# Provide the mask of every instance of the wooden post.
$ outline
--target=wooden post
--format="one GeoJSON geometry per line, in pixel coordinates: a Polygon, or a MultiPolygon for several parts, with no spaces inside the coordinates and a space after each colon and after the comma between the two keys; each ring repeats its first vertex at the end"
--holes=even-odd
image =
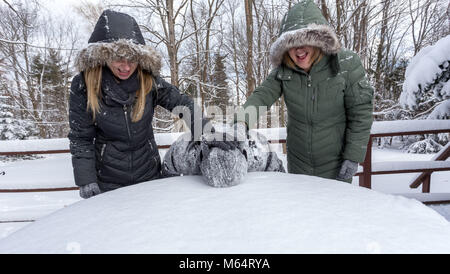
{"type": "Polygon", "coordinates": [[[366,156],[363,165],[363,171],[362,175],[359,176],[359,184],[361,187],[365,187],[371,189],[371,185],[372,161],[372,136],[371,136],[368,143],[367,147],[366,156]]]}
{"type": "Polygon", "coordinates": [[[430,193],[431,177],[431,173],[430,173],[426,174],[426,175],[423,180],[422,188],[422,192],[425,193],[430,193]]]}

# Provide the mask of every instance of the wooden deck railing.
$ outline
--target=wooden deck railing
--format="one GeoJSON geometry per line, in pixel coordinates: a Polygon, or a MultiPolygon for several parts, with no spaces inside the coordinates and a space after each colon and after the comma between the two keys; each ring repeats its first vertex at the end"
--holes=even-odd
{"type": "MultiPolygon", "coordinates": [[[[450,133],[450,120],[440,120],[434,121],[426,120],[396,121],[374,122],[371,131],[370,140],[367,147],[367,151],[365,160],[362,164],[363,170],[355,175],[359,177],[359,185],[368,188],[372,187],[372,175],[407,173],[424,173],[411,186],[416,187],[423,183],[423,192],[430,192],[430,176],[432,172],[443,171],[450,170],[450,162],[441,160],[449,158],[450,152],[450,148],[447,147],[435,161],[417,162],[390,162],[374,163],[372,160],[372,148],[373,138],[382,137],[446,133],[450,133]]],[[[36,149],[36,146],[31,146],[35,149],[27,150],[18,150],[8,151],[0,147],[0,155],[16,155],[69,153],[69,149],[63,149],[62,146],[68,146],[68,142],[53,149],[36,149]]],[[[286,131],[283,127],[279,129],[258,129],[258,131],[265,135],[271,144],[283,144],[283,151],[285,154],[286,131]]],[[[169,148],[171,143],[177,139],[182,133],[176,134],[155,134],[159,149],[165,149],[169,148]]],[[[38,192],[59,191],[78,190],[77,186],[68,188],[48,188],[26,189],[0,189],[0,193],[11,192],[38,192]]]]}
{"type": "Polygon", "coordinates": [[[372,188],[372,175],[409,173],[426,173],[417,179],[411,187],[417,187],[423,183],[423,193],[430,193],[430,179],[431,173],[441,171],[450,171],[450,162],[446,160],[450,152],[450,147],[447,145],[441,152],[441,157],[432,161],[423,161],[391,162],[373,163],[372,158],[372,150],[373,138],[380,137],[386,137],[429,134],[450,133],[450,120],[444,120],[432,121],[428,120],[414,120],[410,121],[396,121],[374,122],[371,132],[370,139],[367,147],[366,158],[362,164],[363,171],[356,174],[359,178],[359,185],[368,188],[372,188]]]}

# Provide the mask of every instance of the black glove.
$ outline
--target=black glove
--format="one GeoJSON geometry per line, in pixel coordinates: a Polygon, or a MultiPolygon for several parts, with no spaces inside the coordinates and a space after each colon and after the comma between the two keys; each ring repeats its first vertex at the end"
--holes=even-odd
{"type": "Polygon", "coordinates": [[[218,132],[219,133],[214,133],[206,135],[203,136],[202,144],[206,144],[209,148],[216,147],[226,151],[233,150],[237,148],[239,148],[240,143],[231,135],[226,133],[222,133],[218,132]]]}
{"type": "Polygon", "coordinates": [[[97,195],[102,193],[101,192],[101,191],[98,184],[96,183],[90,183],[92,184],[85,185],[80,187],[80,195],[83,199],[87,199],[97,195]]]}
{"type": "Polygon", "coordinates": [[[217,147],[225,151],[237,149],[241,147],[243,143],[248,139],[248,132],[245,124],[241,123],[237,123],[233,125],[232,130],[228,130],[225,132],[217,132],[213,129],[211,134],[204,134],[202,138],[202,144],[207,145],[209,149],[213,147],[217,147]]]}
{"type": "Polygon", "coordinates": [[[341,180],[348,180],[352,178],[357,172],[358,168],[358,163],[350,160],[344,160],[341,167],[340,171],[336,179],[341,180]]]}

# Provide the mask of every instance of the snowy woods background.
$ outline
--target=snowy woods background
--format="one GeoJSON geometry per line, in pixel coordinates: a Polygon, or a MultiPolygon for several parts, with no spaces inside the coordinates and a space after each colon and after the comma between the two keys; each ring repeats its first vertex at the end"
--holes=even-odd
{"type": "MultiPolygon", "coordinates": [[[[73,67],[73,60],[78,50],[85,47],[90,34],[101,12],[107,7],[133,15],[140,25],[147,42],[157,48],[164,56],[163,76],[183,91],[201,100],[204,109],[212,105],[219,106],[224,112],[227,105],[242,105],[254,89],[265,79],[271,69],[268,57],[269,48],[278,35],[279,23],[285,13],[296,1],[266,0],[190,0],[80,1],[73,4],[68,1],[38,1],[0,0],[0,140],[67,137],[68,129],[68,97],[71,78],[77,73],[73,67]],[[56,16],[52,7],[57,2],[65,2],[64,14],[56,16]]],[[[344,47],[354,50],[360,55],[376,93],[375,99],[374,116],[376,120],[432,119],[450,119],[450,113],[450,49],[450,8],[448,0],[317,0],[318,4],[326,18],[335,29],[344,47]]],[[[411,152],[437,152],[448,140],[448,135],[434,136],[417,136],[410,140],[399,138],[400,143],[411,152]]],[[[155,128],[160,132],[171,132],[181,130],[173,126],[171,114],[159,109],[155,121],[155,128]]],[[[276,104],[268,121],[268,127],[286,125],[285,103],[280,99],[276,104]]],[[[381,145],[390,145],[392,140],[382,139],[376,141],[381,145]]]]}

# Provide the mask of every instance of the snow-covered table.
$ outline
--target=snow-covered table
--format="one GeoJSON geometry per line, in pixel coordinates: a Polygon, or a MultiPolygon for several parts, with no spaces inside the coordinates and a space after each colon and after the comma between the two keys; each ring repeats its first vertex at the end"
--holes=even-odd
{"type": "Polygon", "coordinates": [[[176,177],[141,184],[121,189],[79,202],[45,217],[0,241],[0,253],[217,253],[415,253],[450,253],[450,224],[445,218],[416,200],[381,193],[340,182],[301,175],[277,173],[249,173],[243,183],[235,187],[220,189],[209,187],[197,176],[176,177]]]}

